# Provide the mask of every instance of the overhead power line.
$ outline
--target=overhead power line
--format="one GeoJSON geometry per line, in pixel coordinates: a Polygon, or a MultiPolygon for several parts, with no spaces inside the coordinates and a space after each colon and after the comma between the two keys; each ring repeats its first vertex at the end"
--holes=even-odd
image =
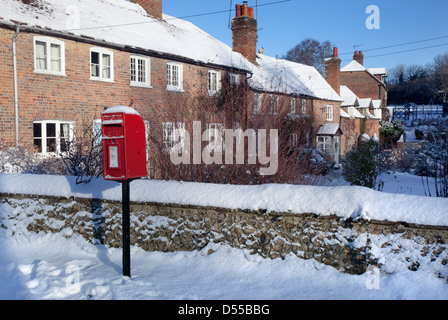
{"type": "MultiPolygon", "coordinates": [[[[90,27],[64,30],[65,31],[76,31],[87,30],[107,28],[115,28],[134,25],[139,25],[153,23],[157,21],[151,20],[149,21],[144,21],[128,23],[111,25],[98,26],[94,27],[90,27]]],[[[218,14],[227,13],[230,11],[228,10],[218,10],[220,11],[215,11],[211,12],[194,14],[180,17],[174,17],[166,19],[164,21],[177,20],[191,18],[205,16],[218,14]]],[[[283,3],[292,1],[294,0],[278,0],[280,1],[276,1],[263,4],[257,4],[257,7],[261,7],[280,4],[283,3]]]]}
{"type": "MultiPolygon", "coordinates": [[[[448,45],[448,43],[444,43],[442,44],[434,45],[411,49],[394,52],[369,56],[368,55],[364,57],[366,59],[378,57],[387,56],[392,55],[399,54],[416,51],[433,48],[439,47],[446,46],[448,45]]],[[[342,61],[352,61],[349,59],[345,60],[342,61]]]]}
{"type": "MultiPolygon", "coordinates": [[[[420,40],[404,43],[399,44],[391,45],[375,48],[363,50],[361,51],[365,52],[376,51],[380,50],[393,48],[403,46],[420,43],[444,39],[448,38],[448,35],[444,36],[440,36],[440,37],[426,39],[420,40]]],[[[348,53],[344,53],[340,54],[340,56],[349,55],[349,54],[353,54],[353,52],[346,52],[348,53]]]]}

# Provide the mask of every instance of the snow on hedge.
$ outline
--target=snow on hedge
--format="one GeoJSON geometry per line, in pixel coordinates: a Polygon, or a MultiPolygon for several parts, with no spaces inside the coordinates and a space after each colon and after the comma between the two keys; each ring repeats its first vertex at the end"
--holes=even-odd
{"type": "MultiPolygon", "coordinates": [[[[358,218],[411,223],[429,225],[448,226],[448,199],[388,193],[380,192],[361,187],[345,186],[328,187],[322,186],[307,186],[272,184],[249,186],[211,184],[148,180],[136,180],[131,183],[131,201],[140,202],[151,202],[220,207],[231,209],[265,210],[269,212],[312,213],[324,216],[335,215],[344,218],[358,218]]],[[[0,193],[20,194],[44,196],[92,198],[121,201],[121,184],[116,182],[106,181],[102,178],[95,179],[89,184],[76,185],[75,177],[65,176],[35,175],[23,174],[0,174],[0,193]]]]}

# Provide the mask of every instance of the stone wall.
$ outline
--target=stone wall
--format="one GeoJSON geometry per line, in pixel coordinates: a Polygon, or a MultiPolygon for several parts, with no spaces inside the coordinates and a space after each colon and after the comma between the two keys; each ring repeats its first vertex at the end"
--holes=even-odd
{"type": "MultiPolygon", "coordinates": [[[[131,244],[138,246],[145,250],[167,252],[201,250],[210,242],[227,244],[233,247],[249,250],[253,254],[258,254],[266,258],[286,258],[291,255],[306,259],[314,259],[319,262],[332,266],[341,272],[356,274],[362,274],[372,266],[382,268],[383,264],[387,264],[391,255],[395,255],[403,266],[413,270],[418,269],[421,265],[432,264],[432,269],[437,271],[437,275],[448,279],[447,263],[448,259],[448,227],[434,227],[375,221],[358,221],[344,220],[335,216],[322,217],[313,214],[269,213],[262,211],[229,210],[220,208],[185,206],[171,204],[133,203],[131,207],[131,244]]],[[[8,206],[11,210],[2,210],[0,217],[0,227],[18,232],[14,225],[26,223],[27,232],[45,232],[60,233],[68,237],[76,232],[93,243],[116,247],[121,247],[121,203],[86,199],[36,198],[13,195],[0,195],[0,206],[8,206]]]]}

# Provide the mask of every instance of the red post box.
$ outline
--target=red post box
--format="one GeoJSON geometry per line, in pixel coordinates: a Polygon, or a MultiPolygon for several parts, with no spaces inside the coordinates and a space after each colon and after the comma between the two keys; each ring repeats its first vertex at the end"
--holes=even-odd
{"type": "Polygon", "coordinates": [[[146,135],[144,122],[139,113],[132,108],[121,106],[116,106],[108,109],[102,113],[102,128],[103,150],[104,176],[105,180],[123,181],[130,180],[147,176],[146,135]]]}

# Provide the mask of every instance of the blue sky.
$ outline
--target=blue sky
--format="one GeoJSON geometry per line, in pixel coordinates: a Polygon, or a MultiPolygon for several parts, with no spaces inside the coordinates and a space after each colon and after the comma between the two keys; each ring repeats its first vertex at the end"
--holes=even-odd
{"type": "MultiPolygon", "coordinates": [[[[281,57],[289,50],[304,39],[310,37],[322,41],[328,40],[338,47],[343,66],[351,61],[354,48],[365,51],[364,65],[368,67],[385,67],[390,69],[401,63],[409,65],[414,64],[424,65],[432,62],[437,54],[448,52],[448,0],[342,0],[292,0],[286,2],[262,6],[258,8],[259,47],[263,47],[267,55],[281,57]],[[366,20],[372,15],[365,12],[369,5],[376,5],[379,10],[379,29],[369,30],[366,26],[366,20]],[[422,42],[378,50],[373,49],[417,41],[422,42]],[[396,52],[417,49],[424,47],[433,47],[420,50],[391,54],[396,52]],[[440,39],[428,41],[421,41],[434,38],[440,39]]],[[[232,18],[235,14],[234,8],[237,3],[241,4],[243,0],[163,0],[163,12],[177,17],[228,10],[232,1],[232,18]]],[[[231,31],[228,27],[229,21],[229,13],[225,12],[195,17],[185,18],[216,38],[231,46],[232,38],[231,31]]],[[[280,0],[258,0],[259,5],[275,2],[280,0]]],[[[249,0],[249,6],[255,6],[257,0],[249,0]]]]}

